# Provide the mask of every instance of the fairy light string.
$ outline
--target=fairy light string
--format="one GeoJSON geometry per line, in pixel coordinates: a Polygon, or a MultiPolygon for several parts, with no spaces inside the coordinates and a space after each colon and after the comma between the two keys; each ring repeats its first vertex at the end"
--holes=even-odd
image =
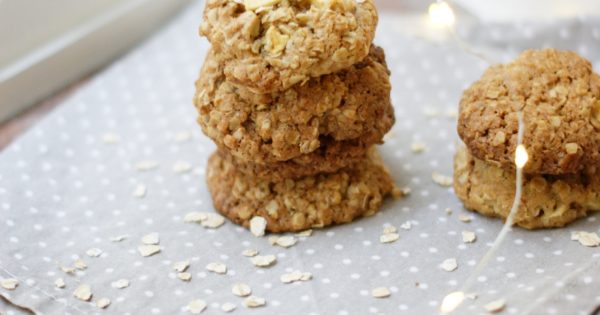
{"type": "MultiPolygon", "coordinates": [[[[516,176],[515,181],[515,194],[512,206],[504,224],[501,230],[494,241],[493,245],[485,254],[477,264],[474,270],[467,279],[459,291],[453,292],[445,296],[440,307],[440,311],[445,314],[455,311],[464,301],[467,297],[475,281],[487,266],[505,240],[512,227],[521,202],[523,186],[523,169],[529,159],[527,151],[523,144],[524,126],[522,107],[518,106],[515,110],[517,115],[518,127],[515,155],[516,176]]],[[[463,51],[485,61],[491,65],[491,60],[481,53],[473,49],[456,34],[453,27],[456,19],[452,8],[443,0],[438,1],[430,5],[428,11],[430,21],[435,25],[441,25],[446,26],[453,39],[463,51]]],[[[508,83],[505,78],[505,85],[510,89],[514,87],[508,83]]]]}

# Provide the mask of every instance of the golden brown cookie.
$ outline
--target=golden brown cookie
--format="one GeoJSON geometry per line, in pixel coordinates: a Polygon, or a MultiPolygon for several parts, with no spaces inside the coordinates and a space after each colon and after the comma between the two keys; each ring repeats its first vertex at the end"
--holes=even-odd
{"type": "Polygon", "coordinates": [[[358,217],[372,215],[378,211],[385,196],[391,193],[394,187],[393,181],[374,148],[364,159],[352,168],[346,168],[331,174],[321,174],[294,180],[290,179],[279,181],[260,180],[239,171],[230,163],[217,154],[211,155],[207,167],[207,182],[216,210],[236,223],[248,227],[251,219],[257,215],[267,219],[267,230],[273,232],[299,231],[306,229],[350,222],[358,217]]]}
{"type": "Polygon", "coordinates": [[[264,93],[285,90],[293,85],[309,79],[344,69],[361,60],[368,54],[378,20],[377,12],[372,0],[238,0],[207,0],[204,13],[204,20],[200,28],[200,34],[208,38],[219,57],[225,63],[224,72],[230,82],[250,89],[257,93],[264,93]]]}
{"type": "Polygon", "coordinates": [[[461,100],[458,127],[458,132],[472,154],[478,158],[505,168],[514,168],[514,155],[518,126],[516,112],[516,108],[523,108],[525,128],[524,135],[524,143],[528,151],[530,159],[524,170],[528,173],[537,174],[557,174],[577,173],[592,165],[600,165],[600,77],[592,71],[591,63],[572,52],[545,49],[525,51],[511,64],[491,66],[478,81],[465,91],[461,100]]]}
{"type": "Polygon", "coordinates": [[[338,142],[330,145],[324,144],[324,150],[308,155],[305,160],[302,157],[290,160],[265,164],[258,164],[241,159],[234,156],[226,149],[218,149],[217,153],[229,163],[234,164],[237,170],[251,176],[261,179],[276,181],[287,179],[296,179],[302,177],[316,175],[320,173],[333,173],[345,167],[351,167],[355,164],[363,160],[367,152],[368,148],[354,147],[350,146],[346,148],[338,142]]]}
{"type": "MultiPolygon", "coordinates": [[[[198,120],[205,134],[215,141],[219,146],[225,148],[241,160],[262,164],[273,163],[295,159],[295,163],[321,163],[321,156],[330,156],[332,152],[340,152],[347,156],[357,156],[352,152],[357,148],[364,149],[374,144],[381,143],[384,135],[394,123],[394,113],[390,98],[389,72],[386,66],[384,54],[381,48],[373,46],[369,55],[363,60],[347,69],[335,73],[312,79],[301,85],[296,85],[286,91],[266,94],[255,94],[244,88],[239,88],[226,81],[221,63],[214,58],[214,52],[209,53],[196,85],[197,89],[195,103],[200,116],[198,120]],[[343,152],[336,147],[345,148],[347,152],[343,152]],[[324,149],[325,144],[333,147],[324,149]]],[[[331,164],[331,158],[327,162],[331,164]]]]}
{"type": "MultiPolygon", "coordinates": [[[[580,217],[585,216],[588,211],[600,211],[600,169],[596,166],[578,174],[558,175],[524,175],[523,192],[520,207],[515,217],[515,224],[528,229],[562,227],[580,217]]],[[[461,146],[456,154],[454,164],[454,191],[463,202],[467,208],[488,216],[499,217],[506,219],[512,206],[515,192],[515,172],[511,170],[506,170],[476,158],[471,155],[465,148],[461,146]]]]}

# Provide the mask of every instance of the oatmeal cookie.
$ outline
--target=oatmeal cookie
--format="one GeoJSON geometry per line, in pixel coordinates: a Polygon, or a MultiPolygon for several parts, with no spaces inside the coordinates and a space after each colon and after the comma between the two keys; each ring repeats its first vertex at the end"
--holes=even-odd
{"type": "MultiPolygon", "coordinates": [[[[294,86],[287,91],[264,94],[257,94],[231,84],[224,78],[222,65],[214,57],[214,52],[210,52],[206,60],[196,85],[197,89],[195,103],[200,116],[198,120],[205,134],[215,141],[220,147],[227,148],[232,154],[241,159],[261,164],[275,163],[292,159],[302,159],[306,162],[318,162],[318,154],[322,155],[325,144],[330,146],[367,148],[373,144],[381,143],[384,135],[394,123],[394,113],[390,98],[389,72],[386,66],[384,54],[381,48],[373,46],[369,55],[363,60],[347,69],[317,78],[310,79],[306,84],[294,86]]],[[[332,151],[336,148],[328,148],[324,151],[332,151]]],[[[351,151],[347,155],[354,155],[351,151]]]]}
{"type": "Polygon", "coordinates": [[[346,168],[331,174],[322,174],[295,179],[286,179],[279,181],[261,180],[238,171],[234,166],[218,154],[214,154],[210,157],[207,167],[207,183],[216,209],[235,223],[248,227],[251,219],[257,215],[267,219],[267,230],[271,232],[281,232],[296,231],[349,222],[359,217],[372,215],[378,211],[385,197],[393,191],[394,183],[374,148],[364,159],[351,168],[346,168]]]}
{"type": "Polygon", "coordinates": [[[458,127],[458,132],[472,154],[481,160],[507,168],[514,168],[514,156],[518,126],[516,108],[522,108],[525,123],[524,140],[530,159],[524,170],[526,173],[555,175],[579,172],[589,166],[600,165],[600,77],[593,73],[591,63],[572,52],[546,49],[525,51],[511,64],[491,66],[481,78],[465,91],[461,100],[458,127]]]}
{"type": "Polygon", "coordinates": [[[363,59],[368,53],[378,20],[373,0],[207,0],[204,13],[204,20],[200,27],[200,34],[208,38],[219,57],[225,64],[223,70],[229,81],[237,85],[246,87],[257,93],[264,93],[285,90],[295,84],[306,81],[310,78],[332,73],[347,68],[363,59]]]}
{"type": "MultiPolygon", "coordinates": [[[[562,227],[580,217],[585,216],[588,211],[600,211],[600,170],[597,165],[577,174],[555,175],[542,175],[524,174],[523,193],[520,207],[515,217],[515,224],[528,229],[562,227]]],[[[467,208],[488,216],[498,217],[506,219],[512,206],[515,190],[515,173],[511,170],[506,170],[476,158],[463,147],[456,153],[454,164],[454,189],[457,195],[464,203],[467,208]]]]}

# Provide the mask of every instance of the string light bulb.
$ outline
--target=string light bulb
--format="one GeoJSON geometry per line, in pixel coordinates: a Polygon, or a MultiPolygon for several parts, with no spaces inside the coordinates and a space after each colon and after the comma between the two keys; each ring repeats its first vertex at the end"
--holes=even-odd
{"type": "Polygon", "coordinates": [[[522,169],[528,161],[529,157],[524,145],[521,144],[517,146],[515,154],[515,163],[517,168],[522,169]]]}
{"type": "Polygon", "coordinates": [[[455,21],[455,15],[451,7],[444,1],[439,1],[431,4],[428,8],[428,13],[429,19],[434,26],[443,26],[450,27],[454,25],[455,21]]]}

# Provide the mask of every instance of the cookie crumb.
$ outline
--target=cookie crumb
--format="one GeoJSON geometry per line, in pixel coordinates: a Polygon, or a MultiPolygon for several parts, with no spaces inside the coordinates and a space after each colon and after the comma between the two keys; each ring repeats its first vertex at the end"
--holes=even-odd
{"type": "Polygon", "coordinates": [[[386,298],[390,296],[391,294],[388,288],[384,287],[379,287],[372,289],[371,294],[373,297],[378,298],[386,298]]]}

